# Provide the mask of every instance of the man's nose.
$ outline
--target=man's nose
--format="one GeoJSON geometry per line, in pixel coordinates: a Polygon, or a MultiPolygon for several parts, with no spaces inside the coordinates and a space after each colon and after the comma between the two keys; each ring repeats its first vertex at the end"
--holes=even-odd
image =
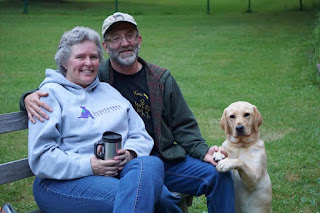
{"type": "Polygon", "coordinates": [[[121,46],[128,46],[130,44],[125,36],[122,36],[121,39],[120,44],[121,42],[121,46]]]}

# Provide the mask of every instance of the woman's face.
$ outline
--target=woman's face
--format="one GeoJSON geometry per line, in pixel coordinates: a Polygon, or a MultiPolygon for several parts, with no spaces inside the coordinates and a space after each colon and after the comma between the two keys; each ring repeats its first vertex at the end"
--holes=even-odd
{"type": "Polygon", "coordinates": [[[76,44],[71,47],[71,53],[69,58],[65,67],[67,71],[66,73],[66,77],[69,81],[81,86],[81,87],[85,88],[94,81],[97,75],[99,68],[99,64],[100,64],[97,46],[94,42],[88,40],[81,43],[76,44]]]}

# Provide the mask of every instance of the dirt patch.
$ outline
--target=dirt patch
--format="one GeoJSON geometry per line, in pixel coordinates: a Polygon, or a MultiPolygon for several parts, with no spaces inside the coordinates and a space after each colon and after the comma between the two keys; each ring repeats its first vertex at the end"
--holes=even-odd
{"type": "Polygon", "coordinates": [[[293,129],[284,129],[286,130],[282,130],[271,132],[266,132],[262,131],[261,134],[261,139],[265,142],[271,142],[284,138],[286,134],[290,133],[295,130],[293,129]]]}

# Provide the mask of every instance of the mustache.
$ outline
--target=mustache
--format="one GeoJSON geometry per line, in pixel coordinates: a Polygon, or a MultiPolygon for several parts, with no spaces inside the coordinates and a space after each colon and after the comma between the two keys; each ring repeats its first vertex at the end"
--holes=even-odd
{"type": "Polygon", "coordinates": [[[132,51],[135,49],[130,47],[128,48],[127,46],[126,48],[122,48],[117,51],[119,52],[132,51]]]}

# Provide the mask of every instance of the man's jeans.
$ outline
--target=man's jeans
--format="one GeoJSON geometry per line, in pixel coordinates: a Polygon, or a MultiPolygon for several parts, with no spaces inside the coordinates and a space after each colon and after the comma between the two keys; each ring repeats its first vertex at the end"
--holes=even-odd
{"type": "MultiPolygon", "coordinates": [[[[197,196],[205,195],[207,199],[207,207],[209,213],[235,213],[235,203],[233,183],[231,172],[222,173],[218,172],[213,165],[191,157],[187,155],[185,160],[181,160],[167,161],[163,160],[165,168],[165,184],[170,191],[172,191],[197,196]]],[[[167,202],[167,207],[171,206],[173,209],[175,200],[170,199],[166,193],[162,193],[161,198],[162,202],[167,202]]],[[[182,212],[180,211],[170,211],[166,210],[162,212],[182,212]]]]}
{"type": "Polygon", "coordinates": [[[128,213],[136,212],[139,213],[148,213],[153,212],[154,205],[158,200],[163,189],[163,182],[164,176],[163,163],[159,158],[151,156],[139,157],[128,162],[120,173],[120,179],[112,177],[96,176],[92,176],[71,180],[56,180],[46,179],[42,180],[38,178],[35,179],[33,192],[36,201],[39,207],[45,212],[61,213],[65,212],[88,213],[90,212],[95,213],[105,212],[128,213]]]}

